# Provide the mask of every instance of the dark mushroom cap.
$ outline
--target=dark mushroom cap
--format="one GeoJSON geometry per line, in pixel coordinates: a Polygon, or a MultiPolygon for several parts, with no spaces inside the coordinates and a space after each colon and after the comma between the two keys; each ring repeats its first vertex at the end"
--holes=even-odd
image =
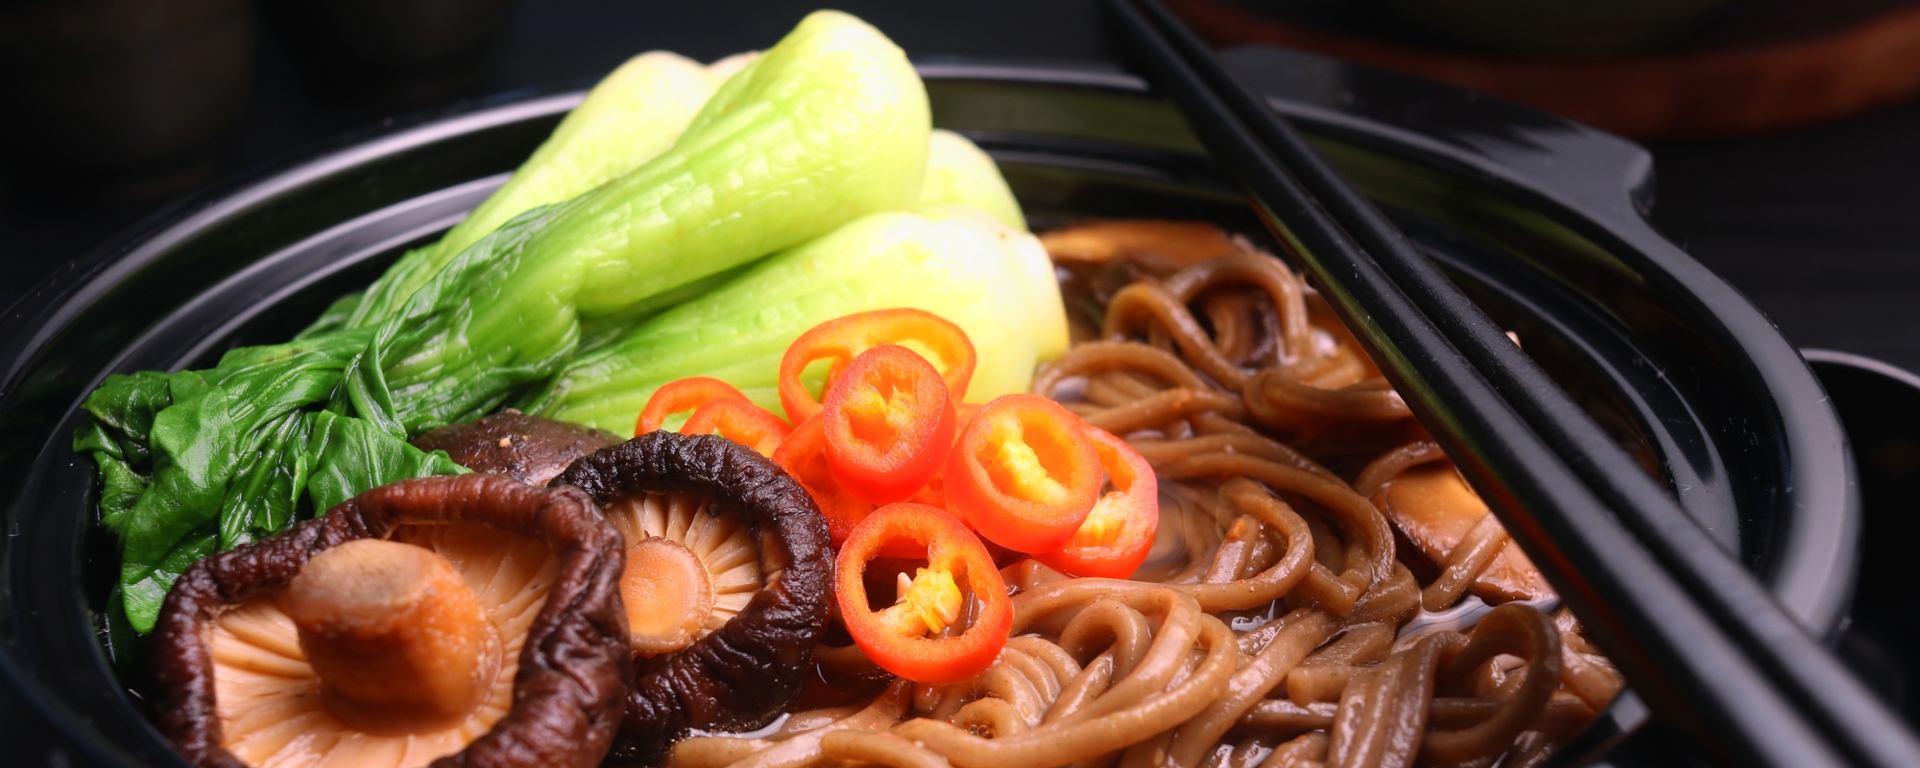
{"type": "Polygon", "coordinates": [[[502,413],[435,429],[415,437],[410,443],[424,451],[443,450],[455,462],[474,471],[506,475],[532,485],[545,485],[576,460],[593,452],[620,442],[620,437],[611,432],[543,418],[528,416],[513,409],[502,413]]]}
{"type": "Polygon", "coordinates": [[[602,759],[615,732],[631,655],[618,583],[624,567],[624,544],[586,495],[569,488],[538,488],[496,475],[477,474],[403,481],[371,490],[274,537],[205,558],[188,569],[170,591],[156,625],[154,671],[163,697],[157,710],[160,728],[192,764],[205,767],[244,768],[245,764],[224,747],[215,696],[215,668],[207,638],[220,611],[285,588],[309,559],[327,549],[356,539],[385,538],[402,524],[478,523],[543,542],[560,557],[558,575],[522,646],[510,712],[462,751],[433,761],[436,768],[475,767],[594,766],[602,759]]]}
{"type": "Polygon", "coordinates": [[[806,491],[779,467],[752,450],[719,437],[655,431],[581,459],[552,482],[579,486],[604,504],[644,493],[697,493],[739,514],[762,534],[762,546],[777,548],[773,555],[786,563],[780,578],[755,595],[737,618],[670,658],[642,672],[629,684],[624,717],[613,754],[625,759],[654,761],[691,728],[737,731],[766,725],[794,700],[811,668],[811,652],[828,619],[833,562],[825,520],[806,491]]]}

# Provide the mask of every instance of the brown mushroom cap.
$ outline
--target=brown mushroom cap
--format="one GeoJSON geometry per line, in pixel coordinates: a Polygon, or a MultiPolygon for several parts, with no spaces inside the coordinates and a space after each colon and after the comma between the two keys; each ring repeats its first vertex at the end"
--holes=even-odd
{"type": "Polygon", "coordinates": [[[612,739],[631,658],[617,582],[624,567],[622,537],[605,522],[592,500],[572,489],[531,487],[504,477],[478,474],[411,480],[373,489],[332,509],[326,516],[300,523],[277,536],[203,559],[187,570],[170,591],[156,626],[154,671],[163,698],[157,708],[160,727],[194,765],[236,768],[246,765],[224,743],[214,644],[219,632],[248,629],[245,621],[219,628],[223,613],[245,614],[244,603],[273,609],[267,598],[286,588],[309,559],[330,548],[353,540],[389,538],[397,533],[474,540],[449,523],[471,522],[534,540],[558,557],[546,598],[531,619],[518,655],[508,712],[456,754],[438,756],[433,766],[591,766],[598,763],[612,739]]]}
{"type": "Polygon", "coordinates": [[[785,565],[731,622],[637,675],[629,685],[624,716],[613,754],[625,759],[654,760],[690,729],[737,731],[766,725],[794,700],[811,668],[810,655],[828,619],[832,566],[825,520],[806,491],[780,468],[755,452],[720,437],[655,431],[581,459],[552,482],[578,486],[606,505],[644,493],[695,493],[739,514],[745,523],[759,532],[770,559],[785,565]]]}
{"type": "Polygon", "coordinates": [[[570,423],[525,415],[518,411],[510,409],[499,414],[435,429],[415,437],[410,443],[424,451],[443,450],[456,463],[479,472],[507,475],[530,485],[545,485],[576,460],[593,452],[620,442],[621,438],[613,433],[570,423]]]}

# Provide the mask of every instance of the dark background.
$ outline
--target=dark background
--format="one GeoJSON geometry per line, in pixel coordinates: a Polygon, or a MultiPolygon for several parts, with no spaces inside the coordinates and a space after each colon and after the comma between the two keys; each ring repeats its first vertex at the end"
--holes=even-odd
{"type": "MultiPolygon", "coordinates": [[[[110,244],[116,236],[205,186],[288,162],[369,131],[483,103],[587,86],[625,59],[647,49],[672,49],[704,61],[775,41],[819,0],[652,3],[609,0],[439,0],[492,33],[443,44],[437,61],[406,61],[407,51],[346,51],[299,8],[407,4],[399,0],[54,0],[0,0],[0,307],[8,306],[65,261],[110,244]],[[104,20],[114,13],[135,18],[124,29],[104,20]],[[172,128],[172,144],[153,143],[172,128]]],[[[1920,165],[1920,103],[1909,103],[1841,122],[1774,135],[1656,144],[1655,223],[1662,231],[1745,293],[1798,345],[1851,351],[1920,371],[1920,165]]],[[[919,60],[956,56],[1041,61],[1115,61],[1091,0],[854,0],[836,4],[879,26],[919,60]]],[[[1868,409],[1861,415],[1843,403],[1869,481],[1894,477],[1899,493],[1869,490],[1869,501],[1911,506],[1920,465],[1919,428],[1868,409]],[[1895,441],[1884,451],[1858,440],[1866,437],[1895,441]]],[[[47,728],[0,696],[0,764],[70,764],[74,754],[48,742],[47,728]]],[[[1911,605],[1880,594],[1880,605],[1911,605]]]]}
{"type": "MultiPolygon", "coordinates": [[[[169,157],[140,159],[106,171],[95,166],[109,151],[88,147],[79,132],[44,116],[91,97],[75,87],[113,79],[48,53],[44,38],[72,30],[24,29],[20,22],[48,3],[0,0],[0,49],[6,68],[0,135],[9,138],[0,154],[0,307],[11,303],[62,261],[99,246],[140,219],[206,183],[294,157],[359,129],[432,115],[466,102],[585,86],[635,52],[661,47],[706,60],[776,40],[816,3],[758,0],[700,3],[645,3],[615,0],[445,0],[459,17],[485,19],[493,5],[501,8],[494,33],[446,66],[407,63],[363,76],[328,54],[317,23],[284,10],[309,4],[280,0],[253,8],[238,0],[63,0],[70,26],[99,28],[98,14],[133,2],[150,15],[167,6],[183,7],[171,17],[142,23],[177,27],[171,40],[107,29],[101,43],[67,41],[66,50],[92,43],[137,71],[142,50],[183,43],[237,61],[231,98],[199,112],[226,110],[226,123],[169,157]],[[30,92],[36,79],[57,84],[56,109],[46,109],[48,94],[30,92]]],[[[1655,224],[1754,300],[1798,346],[1846,349],[1919,371],[1920,367],[1920,184],[1920,104],[1910,103],[1834,124],[1767,136],[1657,144],[1655,224]]],[[[852,0],[837,5],[876,24],[919,59],[953,55],[1038,60],[1114,60],[1091,0],[852,0]]],[[[137,136],[141,122],[180,118],[150,104],[104,114],[137,136]]],[[[136,89],[185,111],[197,105],[159,85],[136,89]]]]}

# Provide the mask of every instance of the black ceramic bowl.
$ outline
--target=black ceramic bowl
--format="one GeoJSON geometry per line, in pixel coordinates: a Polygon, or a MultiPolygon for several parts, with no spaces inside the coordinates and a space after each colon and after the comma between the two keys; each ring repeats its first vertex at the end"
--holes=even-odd
{"type": "MultiPolygon", "coordinates": [[[[1820,634],[1834,629],[1851,590],[1858,512],[1841,427],[1805,363],[1751,305],[1648,227],[1643,217],[1651,172],[1648,154],[1631,144],[1563,121],[1452,89],[1265,48],[1230,53],[1230,62],[1314,137],[1342,171],[1400,221],[1545,367],[1672,488],[1688,511],[1767,583],[1791,613],[1820,634]]],[[[488,106],[365,139],[175,208],[119,247],[64,269],[13,310],[0,334],[0,492],[7,523],[0,573],[0,676],[61,732],[70,762],[179,764],[111,670],[112,637],[99,612],[114,571],[113,549],[94,528],[94,473],[69,447],[81,399],[109,372],[207,366],[231,346],[283,340],[341,293],[365,284],[405,248],[437,235],[500,183],[580,97],[573,94],[488,106]]],[[[1235,190],[1203,156],[1172,107],[1149,96],[1138,79],[1114,72],[956,64],[923,65],[937,124],[965,132],[994,154],[1037,224],[1091,215],[1207,218],[1248,233],[1260,230],[1235,190]]],[[[1641,713],[1628,701],[1577,745],[1588,756],[1641,713]]]]}

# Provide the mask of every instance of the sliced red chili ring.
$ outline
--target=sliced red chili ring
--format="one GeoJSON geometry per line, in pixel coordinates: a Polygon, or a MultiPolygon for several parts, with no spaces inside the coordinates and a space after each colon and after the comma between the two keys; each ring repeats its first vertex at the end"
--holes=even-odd
{"type": "Polygon", "coordinates": [[[944,466],[903,501],[924,504],[945,509],[947,505],[944,487],[944,466]]]}
{"type": "Polygon", "coordinates": [[[739,444],[752,448],[761,455],[771,457],[792,429],[786,422],[771,412],[759,407],[742,397],[727,397],[709,401],[695,409],[680,431],[684,434],[717,434],[739,444]]]}
{"type": "Polygon", "coordinates": [[[740,390],[722,380],[709,377],[690,377],[667,382],[652,393],[636,421],[635,436],[659,430],[667,418],[676,413],[692,411],[711,401],[731,397],[747,399],[740,390]]]}
{"type": "MultiPolygon", "coordinates": [[[[925,483],[903,501],[926,504],[944,509],[948,508],[944,489],[945,461],[925,483]]],[[[963,403],[956,406],[955,436],[959,436],[984,405],[973,403],[963,403]]]]}
{"type": "Polygon", "coordinates": [[[858,313],[827,321],[805,332],[790,345],[780,363],[778,393],[787,417],[796,424],[819,412],[822,404],[814,398],[802,377],[808,367],[820,361],[831,363],[825,380],[829,386],[853,359],[866,350],[882,344],[910,344],[929,357],[947,384],[953,401],[963,400],[976,364],[975,350],[962,328],[934,314],[919,309],[901,308],[858,313]]]}
{"type": "Polygon", "coordinates": [[[954,438],[955,410],[946,382],[929,362],[908,348],[886,343],[859,354],[829,387],[824,398],[822,415],[830,469],[844,488],[868,502],[883,504],[899,501],[924,486],[945,460],[954,438]]]}
{"type": "Polygon", "coordinates": [[[1101,481],[1099,461],[1080,419],[1052,400],[1032,394],[1013,394],[994,399],[973,418],[950,453],[945,467],[944,488],[948,509],[964,519],[985,538],[1013,550],[1030,553],[1056,549],[1076,532],[1098,499],[1101,481]]]}
{"type": "Polygon", "coordinates": [[[1113,490],[1102,495],[1074,535],[1059,549],[1035,554],[1034,558],[1043,564],[1073,576],[1115,578],[1128,578],[1141,566],[1152,548],[1159,521],[1157,478],[1150,464],[1123,440],[1103,430],[1087,426],[1087,433],[1113,490]]]}
{"type": "Polygon", "coordinates": [[[956,435],[968,425],[984,406],[983,404],[973,403],[958,403],[956,407],[956,435]]]}
{"type": "Polygon", "coordinates": [[[771,458],[799,482],[814,500],[827,520],[831,543],[837,548],[843,544],[854,526],[872,512],[874,505],[859,499],[841,487],[828,468],[822,418],[815,416],[796,425],[777,448],[771,458]]]}
{"type": "Polygon", "coordinates": [[[855,527],[837,558],[836,596],[848,634],[879,667],[907,679],[930,684],[945,684],[959,681],[990,667],[1008,640],[1013,614],[1003,579],[980,540],[957,519],[936,507],[900,502],[881,507],[855,527]],[[888,546],[905,545],[922,551],[928,564],[910,577],[900,573],[896,603],[879,611],[871,608],[864,578],[869,563],[888,546]],[[949,630],[966,617],[968,594],[979,603],[972,622],[956,635],[949,630]]]}

